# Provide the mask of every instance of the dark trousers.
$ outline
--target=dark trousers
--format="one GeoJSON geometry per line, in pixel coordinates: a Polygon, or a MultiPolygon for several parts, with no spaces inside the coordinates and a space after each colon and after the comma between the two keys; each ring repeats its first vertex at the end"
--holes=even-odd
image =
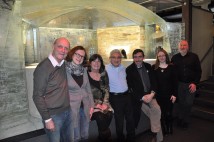
{"type": "Polygon", "coordinates": [[[132,106],[131,99],[129,94],[119,95],[114,95],[110,94],[110,102],[114,110],[115,123],[116,127],[117,138],[119,142],[123,142],[125,141],[125,137],[123,131],[124,119],[125,117],[126,123],[126,128],[127,134],[126,141],[135,141],[135,131],[133,115],[133,111],[132,106]]]}
{"type": "Polygon", "coordinates": [[[190,119],[190,116],[191,110],[195,96],[195,93],[190,93],[189,88],[190,83],[183,83],[179,82],[178,89],[178,118],[185,122],[185,123],[189,123],[190,119]]]}
{"type": "Polygon", "coordinates": [[[141,101],[137,101],[133,99],[132,99],[133,113],[135,128],[137,129],[140,119],[142,110],[141,111],[142,103],[141,101]]]}
{"type": "Polygon", "coordinates": [[[99,138],[100,141],[106,141],[106,142],[110,139],[111,135],[111,132],[109,128],[113,115],[113,112],[109,111],[107,113],[97,112],[93,113],[92,118],[92,120],[96,120],[97,126],[98,126],[99,138]]]}
{"type": "Polygon", "coordinates": [[[163,134],[173,133],[172,132],[173,130],[172,129],[173,123],[172,125],[173,121],[173,113],[172,115],[173,109],[173,104],[170,99],[170,97],[166,98],[162,98],[158,97],[156,98],[159,105],[160,105],[161,111],[161,123],[163,134]]]}

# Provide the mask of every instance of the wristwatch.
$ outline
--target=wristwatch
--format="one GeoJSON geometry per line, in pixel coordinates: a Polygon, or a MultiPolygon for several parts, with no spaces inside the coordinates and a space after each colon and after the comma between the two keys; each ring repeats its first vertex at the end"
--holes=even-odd
{"type": "Polygon", "coordinates": [[[151,93],[157,94],[156,93],[156,92],[152,90],[151,93]]]}
{"type": "Polygon", "coordinates": [[[156,92],[152,90],[152,91],[150,92],[154,94],[153,98],[155,98],[156,94],[156,92]]]}

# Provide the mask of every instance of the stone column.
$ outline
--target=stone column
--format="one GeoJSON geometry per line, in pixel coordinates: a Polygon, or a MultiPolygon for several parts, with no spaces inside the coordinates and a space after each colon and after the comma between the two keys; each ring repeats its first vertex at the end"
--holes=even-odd
{"type": "MultiPolygon", "coordinates": [[[[26,89],[25,71],[24,56],[24,52],[23,45],[21,37],[21,15],[20,17],[21,2],[17,0],[13,7],[11,2],[11,9],[5,8],[6,6],[1,0],[0,7],[0,28],[1,26],[0,35],[0,139],[5,138],[8,130],[19,125],[23,124],[27,118],[28,114],[28,105],[26,89]]],[[[13,132],[9,131],[10,135],[16,134],[19,131],[13,132]]]]}

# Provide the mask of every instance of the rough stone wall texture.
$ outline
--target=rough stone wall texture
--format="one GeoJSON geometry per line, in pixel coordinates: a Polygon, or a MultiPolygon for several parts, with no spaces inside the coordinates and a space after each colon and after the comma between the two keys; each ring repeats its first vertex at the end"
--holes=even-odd
{"type": "Polygon", "coordinates": [[[19,0],[13,5],[13,1],[7,1],[7,3],[0,2],[0,28],[1,26],[0,35],[0,136],[2,131],[2,130],[19,125],[20,125],[20,121],[28,115],[28,107],[26,86],[24,64],[24,51],[21,36],[21,21],[20,10],[21,4],[19,0]]]}

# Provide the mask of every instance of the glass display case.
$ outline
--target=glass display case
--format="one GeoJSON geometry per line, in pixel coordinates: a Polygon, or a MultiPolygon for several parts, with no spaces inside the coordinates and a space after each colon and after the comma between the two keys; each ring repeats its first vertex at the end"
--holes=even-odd
{"type": "Polygon", "coordinates": [[[155,51],[160,46],[165,49],[171,54],[171,43],[168,31],[169,25],[164,20],[148,9],[135,3],[125,0],[110,0],[106,1],[100,0],[72,0],[68,1],[64,0],[59,1],[57,0],[39,0],[37,5],[34,0],[23,1],[22,17],[23,15],[23,37],[29,42],[24,42],[26,58],[26,64],[29,64],[39,62],[46,57],[51,51],[53,41],[57,38],[62,36],[68,38],[72,46],[81,45],[85,47],[89,56],[95,53],[100,53],[103,57],[105,62],[108,62],[109,51],[116,48],[120,50],[124,49],[127,53],[127,58],[130,59],[133,50],[137,48],[141,48],[145,51],[146,58],[155,58],[155,51]],[[31,42],[27,40],[32,40],[31,42]]]}

